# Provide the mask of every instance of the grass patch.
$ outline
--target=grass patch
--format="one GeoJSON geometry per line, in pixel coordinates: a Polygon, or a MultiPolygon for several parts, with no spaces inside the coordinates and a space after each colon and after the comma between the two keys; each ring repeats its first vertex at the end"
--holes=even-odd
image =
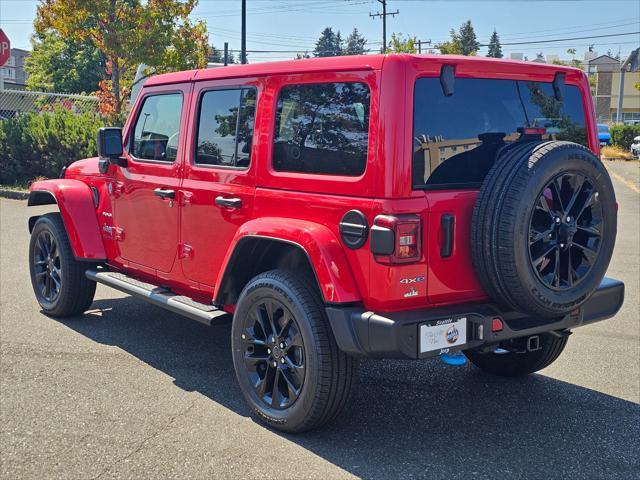
{"type": "Polygon", "coordinates": [[[627,160],[631,160],[634,159],[633,155],[628,151],[624,149],[617,146],[605,146],[601,148],[601,154],[606,158],[619,158],[627,160]]]}

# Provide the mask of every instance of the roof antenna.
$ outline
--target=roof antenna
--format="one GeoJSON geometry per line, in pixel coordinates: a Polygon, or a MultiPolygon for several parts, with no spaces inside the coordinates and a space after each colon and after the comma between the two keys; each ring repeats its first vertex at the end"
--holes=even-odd
{"type": "Polygon", "coordinates": [[[440,81],[443,93],[446,96],[452,96],[454,92],[455,74],[455,66],[450,64],[446,64],[442,66],[440,74],[440,81]]]}

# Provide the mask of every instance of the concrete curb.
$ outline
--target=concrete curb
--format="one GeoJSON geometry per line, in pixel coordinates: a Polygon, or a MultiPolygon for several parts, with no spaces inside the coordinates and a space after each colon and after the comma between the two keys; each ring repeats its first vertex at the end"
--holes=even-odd
{"type": "Polygon", "coordinates": [[[24,200],[28,199],[29,195],[28,191],[13,190],[7,189],[0,189],[0,197],[5,198],[17,200],[24,200]]]}

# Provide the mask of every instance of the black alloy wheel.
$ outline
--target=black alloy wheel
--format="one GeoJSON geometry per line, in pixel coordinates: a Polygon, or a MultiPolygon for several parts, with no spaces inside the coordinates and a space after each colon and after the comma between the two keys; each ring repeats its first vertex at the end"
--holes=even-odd
{"type": "Polygon", "coordinates": [[[292,433],[307,431],[332,421],[346,405],[356,372],[356,360],[340,350],[334,338],[318,288],[313,277],[284,269],[277,269],[258,274],[245,285],[237,301],[231,332],[233,362],[237,380],[244,398],[255,417],[276,429],[292,433]]]}
{"type": "Polygon", "coordinates": [[[555,290],[566,290],[578,284],[590,271],[598,255],[601,242],[601,235],[603,224],[602,206],[598,199],[599,194],[590,178],[580,173],[562,173],[549,182],[538,197],[531,219],[529,229],[529,254],[535,271],[542,282],[547,286],[555,290]]]}
{"type": "Polygon", "coordinates": [[[88,309],[92,302],[95,294],[96,284],[88,279],[85,274],[86,269],[95,266],[92,262],[77,260],[73,253],[65,227],[59,213],[48,213],[37,218],[33,226],[29,246],[29,266],[32,285],[37,300],[44,314],[54,317],[65,317],[79,315],[88,309]]]}
{"type": "Polygon", "coordinates": [[[277,409],[284,409],[289,407],[298,399],[305,379],[305,351],[299,328],[292,314],[285,305],[275,298],[264,298],[256,303],[245,318],[241,336],[244,346],[244,370],[257,395],[267,406],[277,409]]]}
{"type": "Polygon", "coordinates": [[[33,259],[35,282],[37,293],[47,302],[54,303],[60,293],[62,286],[62,268],[59,248],[57,243],[50,231],[42,230],[37,236],[35,242],[35,247],[33,250],[33,259]]]}

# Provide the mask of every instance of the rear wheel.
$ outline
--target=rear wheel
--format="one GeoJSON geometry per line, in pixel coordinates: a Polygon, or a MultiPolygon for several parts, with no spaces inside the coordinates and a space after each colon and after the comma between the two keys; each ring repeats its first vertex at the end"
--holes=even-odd
{"type": "Polygon", "coordinates": [[[55,317],[64,317],[82,314],[91,305],[95,292],[96,284],[86,278],[85,273],[88,264],[75,260],[63,222],[58,213],[51,213],[42,216],[37,220],[32,231],[29,249],[29,260],[31,280],[36,298],[45,314],[55,317]]]}
{"type": "Polygon", "coordinates": [[[465,351],[464,353],[475,366],[488,373],[500,376],[510,377],[527,375],[547,367],[557,359],[566,346],[568,335],[562,334],[546,333],[539,335],[539,349],[534,351],[526,351],[524,339],[517,339],[513,344],[509,346],[510,350],[499,348],[495,352],[483,353],[476,351],[465,351]]]}
{"type": "Polygon", "coordinates": [[[300,432],[317,427],[333,419],[346,404],[354,377],[355,360],[339,350],[327,321],[318,293],[306,279],[288,271],[274,270],[258,275],[246,285],[239,299],[232,326],[232,341],[234,368],[244,397],[254,414],[272,427],[289,432],[300,432]]]}

